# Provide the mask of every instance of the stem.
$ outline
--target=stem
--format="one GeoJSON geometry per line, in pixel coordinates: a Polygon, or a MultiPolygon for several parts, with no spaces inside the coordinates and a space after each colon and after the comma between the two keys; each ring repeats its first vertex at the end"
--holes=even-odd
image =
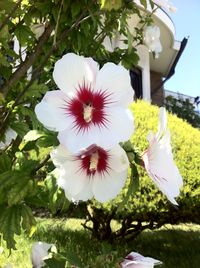
{"type": "Polygon", "coordinates": [[[56,40],[57,34],[59,23],[60,18],[63,4],[64,0],[62,0],[59,11],[56,23],[55,31],[53,45],[56,45],[56,40]]]}
{"type": "Polygon", "coordinates": [[[21,4],[22,0],[18,0],[15,5],[10,12],[6,17],[2,23],[0,25],[0,32],[6,24],[7,24],[11,17],[12,17],[19,6],[21,4]]]}
{"type": "Polygon", "coordinates": [[[36,172],[40,169],[47,163],[50,158],[50,157],[49,153],[40,163],[32,172],[33,175],[37,173],[36,172]]]}

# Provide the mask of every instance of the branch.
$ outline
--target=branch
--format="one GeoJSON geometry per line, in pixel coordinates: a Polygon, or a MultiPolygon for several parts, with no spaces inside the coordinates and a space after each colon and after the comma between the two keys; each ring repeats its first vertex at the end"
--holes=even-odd
{"type": "Polygon", "coordinates": [[[6,17],[2,23],[0,25],[0,32],[3,28],[8,22],[15,12],[19,6],[21,4],[22,0],[18,0],[18,3],[17,1],[15,5],[10,12],[6,17]]]}
{"type": "Polygon", "coordinates": [[[36,172],[40,169],[47,163],[50,158],[50,157],[49,153],[40,163],[32,172],[32,175],[36,174],[36,172]]]}
{"type": "Polygon", "coordinates": [[[23,77],[23,76],[27,71],[32,64],[33,64],[36,59],[40,54],[42,52],[43,46],[48,39],[50,35],[53,30],[53,26],[51,25],[49,25],[46,29],[42,36],[40,38],[38,43],[35,48],[34,52],[27,57],[24,62],[20,64],[19,68],[15,71],[9,80],[2,86],[1,91],[3,92],[4,96],[5,97],[6,97],[8,93],[10,88],[13,86],[16,81],[23,77]]]}

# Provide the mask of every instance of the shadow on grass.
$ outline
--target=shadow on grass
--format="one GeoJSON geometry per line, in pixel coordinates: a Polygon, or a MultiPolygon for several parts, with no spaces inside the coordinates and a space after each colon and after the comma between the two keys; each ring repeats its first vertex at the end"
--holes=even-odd
{"type": "MultiPolygon", "coordinates": [[[[46,241],[57,244],[58,248],[64,252],[65,251],[74,252],[81,259],[82,263],[87,264],[91,262],[97,256],[111,252],[117,252],[118,258],[123,257],[131,251],[136,251],[146,256],[151,256],[164,262],[163,263],[162,268],[195,268],[199,267],[200,259],[200,229],[196,228],[193,230],[192,226],[185,228],[185,225],[177,227],[172,227],[155,231],[147,231],[143,233],[133,241],[127,242],[123,240],[117,243],[110,244],[106,242],[99,241],[91,237],[90,233],[82,228],[79,221],[79,225],[75,226],[75,221],[67,225],[63,220],[62,224],[59,220],[59,223],[42,223],[33,238],[36,240],[46,241]]],[[[103,263],[101,267],[94,264],[94,267],[101,268],[105,267],[103,263]]]]}

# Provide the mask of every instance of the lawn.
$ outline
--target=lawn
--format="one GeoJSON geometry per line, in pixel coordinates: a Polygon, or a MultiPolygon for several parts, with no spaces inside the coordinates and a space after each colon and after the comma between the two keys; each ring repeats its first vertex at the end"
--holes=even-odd
{"type": "MultiPolygon", "coordinates": [[[[84,230],[81,224],[81,220],[70,219],[68,220],[54,220],[50,219],[46,220],[39,220],[39,222],[37,230],[31,239],[24,234],[23,236],[17,238],[17,250],[12,252],[12,253],[9,257],[9,252],[5,250],[0,256],[0,266],[1,268],[8,263],[13,265],[14,268],[31,268],[30,257],[31,244],[35,241],[43,241],[56,244],[59,251],[66,251],[75,253],[80,258],[83,265],[91,263],[93,268],[104,268],[108,267],[106,263],[109,258],[122,257],[131,251],[137,251],[146,256],[150,256],[163,261],[163,265],[158,266],[162,268],[195,268],[199,267],[200,259],[200,226],[191,224],[174,226],[168,225],[156,231],[147,231],[141,234],[136,240],[128,242],[122,241],[119,243],[110,244],[106,242],[101,242],[91,238],[90,233],[84,230]]],[[[3,248],[6,244],[2,244],[3,248]]]]}

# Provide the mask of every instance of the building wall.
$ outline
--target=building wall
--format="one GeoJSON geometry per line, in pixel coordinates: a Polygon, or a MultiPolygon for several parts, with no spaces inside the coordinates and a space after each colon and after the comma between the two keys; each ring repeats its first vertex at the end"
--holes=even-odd
{"type": "Polygon", "coordinates": [[[162,106],[164,101],[164,88],[162,87],[158,87],[161,85],[162,81],[162,75],[163,74],[159,73],[153,71],[150,71],[151,90],[151,96],[152,104],[155,104],[159,106],[162,106]]]}

